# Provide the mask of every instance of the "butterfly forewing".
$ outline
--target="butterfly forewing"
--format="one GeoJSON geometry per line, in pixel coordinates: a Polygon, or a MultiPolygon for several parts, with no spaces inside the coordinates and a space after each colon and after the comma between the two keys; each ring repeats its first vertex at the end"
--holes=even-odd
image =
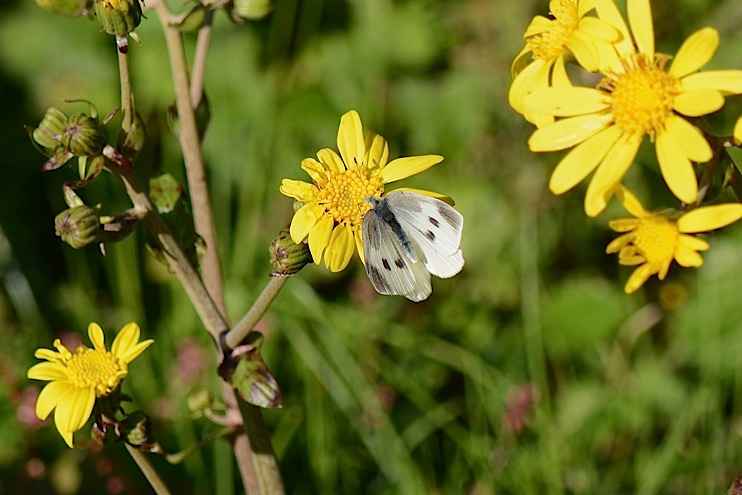
{"type": "Polygon", "coordinates": [[[401,243],[388,224],[380,218],[374,209],[368,211],[363,220],[362,230],[366,270],[375,289],[381,294],[394,295],[403,295],[409,299],[416,302],[426,299],[432,291],[429,273],[421,261],[414,262],[403,252],[401,243]]]}
{"type": "Polygon", "coordinates": [[[386,196],[387,204],[401,226],[412,241],[424,256],[424,263],[430,273],[442,278],[448,278],[458,274],[464,264],[463,256],[459,247],[463,228],[463,216],[449,205],[435,198],[406,191],[393,191],[386,196]]]}

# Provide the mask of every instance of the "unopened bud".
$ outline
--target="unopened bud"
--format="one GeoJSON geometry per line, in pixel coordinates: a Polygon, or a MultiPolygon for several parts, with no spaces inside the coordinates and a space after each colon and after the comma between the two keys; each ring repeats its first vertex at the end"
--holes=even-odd
{"type": "Polygon", "coordinates": [[[63,146],[77,156],[88,156],[100,154],[106,143],[105,135],[100,122],[97,117],[92,117],[82,113],[78,113],[69,117],[61,137],[61,142],[63,146]]]}
{"type": "Polygon", "coordinates": [[[142,13],[139,0],[94,0],[94,5],[95,13],[101,25],[101,29],[108,34],[119,36],[124,36],[134,31],[141,21],[142,13]]]}
{"type": "Polygon", "coordinates": [[[87,10],[89,0],[35,0],[36,3],[43,9],[53,13],[73,17],[79,16],[87,10]]]}
{"type": "Polygon", "coordinates": [[[49,150],[53,150],[59,146],[63,132],[67,126],[68,117],[61,111],[54,107],[50,107],[46,112],[42,120],[32,134],[33,140],[40,146],[49,150]]]}
{"type": "Polygon", "coordinates": [[[272,241],[269,250],[271,263],[275,269],[270,275],[276,277],[288,276],[297,273],[308,263],[312,261],[312,257],[307,244],[303,243],[296,244],[291,238],[288,227],[284,227],[277,238],[272,241]]]}
{"type": "Polygon", "coordinates": [[[152,443],[151,420],[147,414],[142,411],[134,411],[119,423],[119,436],[132,446],[144,446],[152,443]]]}
{"type": "Polygon", "coordinates": [[[62,240],[73,248],[78,249],[97,242],[99,238],[100,226],[98,215],[94,209],[85,205],[81,205],[66,210],[59,214],[55,218],[55,225],[56,235],[62,238],[62,240]]]}
{"type": "Polygon", "coordinates": [[[232,11],[234,15],[240,18],[250,20],[258,20],[263,18],[271,12],[273,8],[273,0],[233,0],[233,4],[232,11]]]}

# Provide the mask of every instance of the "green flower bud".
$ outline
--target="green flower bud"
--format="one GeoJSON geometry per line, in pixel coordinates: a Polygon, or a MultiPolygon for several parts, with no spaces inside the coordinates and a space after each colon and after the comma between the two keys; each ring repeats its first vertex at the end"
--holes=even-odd
{"type": "Polygon", "coordinates": [[[73,17],[79,16],[87,10],[89,0],[35,0],[36,3],[43,9],[53,13],[73,17]]]}
{"type": "Polygon", "coordinates": [[[84,247],[98,241],[100,229],[99,219],[96,210],[85,205],[81,205],[66,210],[59,214],[55,218],[55,227],[56,235],[62,238],[65,243],[76,249],[84,247]]]}
{"type": "Polygon", "coordinates": [[[61,136],[61,142],[63,146],[77,156],[88,156],[100,154],[106,144],[106,140],[101,123],[98,119],[81,113],[72,115],[68,118],[66,126],[61,136]]]}
{"type": "Polygon", "coordinates": [[[94,7],[95,13],[101,25],[102,31],[112,35],[120,36],[124,36],[134,31],[141,21],[142,13],[139,0],[94,0],[94,7]]]}
{"type": "Polygon", "coordinates": [[[240,18],[250,20],[258,20],[263,18],[271,12],[273,8],[273,0],[233,0],[232,13],[240,18]]]}
{"type": "Polygon", "coordinates": [[[50,107],[46,112],[42,120],[39,124],[37,128],[33,130],[32,137],[35,142],[42,147],[50,150],[54,150],[60,145],[61,137],[67,125],[68,118],[66,114],[54,107],[50,107]]]}
{"type": "Polygon", "coordinates": [[[147,414],[142,411],[134,411],[119,423],[119,434],[121,438],[125,439],[128,444],[135,446],[144,446],[152,443],[152,431],[151,420],[147,414]]]}
{"type": "Polygon", "coordinates": [[[277,238],[272,241],[269,250],[271,263],[275,269],[270,275],[277,277],[288,276],[297,273],[308,263],[312,261],[312,257],[307,244],[303,243],[296,244],[291,238],[288,227],[285,227],[277,238]]]}
{"type": "Polygon", "coordinates": [[[132,161],[136,158],[146,141],[146,126],[139,112],[134,112],[130,128],[127,130],[122,129],[118,136],[118,148],[125,157],[132,161]]]}

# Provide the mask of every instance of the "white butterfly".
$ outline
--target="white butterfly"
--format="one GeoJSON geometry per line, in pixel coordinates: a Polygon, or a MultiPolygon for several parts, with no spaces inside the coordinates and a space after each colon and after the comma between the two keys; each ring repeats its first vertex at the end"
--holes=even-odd
{"type": "Polygon", "coordinates": [[[461,271],[464,261],[460,247],[463,225],[463,216],[453,208],[444,202],[434,198],[409,191],[398,190],[389,193],[383,198],[369,197],[365,200],[373,207],[365,215],[362,226],[362,238],[366,270],[375,289],[381,294],[402,295],[415,302],[426,300],[432,291],[430,274],[443,278],[452,277],[461,271]]]}

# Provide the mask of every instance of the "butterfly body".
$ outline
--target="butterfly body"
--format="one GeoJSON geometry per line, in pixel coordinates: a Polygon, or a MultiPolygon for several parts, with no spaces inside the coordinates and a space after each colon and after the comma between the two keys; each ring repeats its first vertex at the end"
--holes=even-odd
{"type": "Polygon", "coordinates": [[[459,246],[463,227],[463,216],[447,204],[437,199],[412,192],[399,190],[391,192],[382,198],[370,197],[365,200],[372,206],[363,219],[362,233],[366,270],[375,289],[382,294],[403,295],[416,303],[425,299],[432,293],[430,274],[446,279],[455,275],[463,268],[464,260],[459,246]]]}

